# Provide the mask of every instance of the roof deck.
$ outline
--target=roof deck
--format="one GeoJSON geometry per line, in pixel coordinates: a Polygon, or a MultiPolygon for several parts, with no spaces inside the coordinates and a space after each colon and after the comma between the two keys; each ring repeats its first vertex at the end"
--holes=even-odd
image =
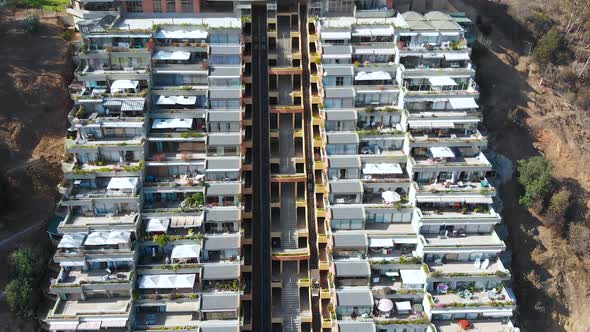
{"type": "Polygon", "coordinates": [[[51,316],[76,316],[91,315],[114,314],[128,314],[130,307],[130,298],[101,298],[99,299],[77,300],[64,300],[58,299],[53,310],[48,314],[51,316]]]}
{"type": "MultiPolygon", "coordinates": [[[[488,320],[469,320],[474,325],[469,331],[478,332],[496,332],[500,331],[507,332],[515,332],[517,331],[512,323],[509,319],[492,319],[488,320]]],[[[433,323],[436,328],[438,332],[456,332],[462,330],[459,326],[456,321],[433,321],[433,323]]]]}

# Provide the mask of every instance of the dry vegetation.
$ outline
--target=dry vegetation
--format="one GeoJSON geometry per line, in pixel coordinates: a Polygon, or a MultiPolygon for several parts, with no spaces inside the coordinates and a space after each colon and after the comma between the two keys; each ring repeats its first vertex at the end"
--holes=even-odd
{"type": "Polygon", "coordinates": [[[475,63],[478,67],[478,82],[481,86],[481,102],[492,148],[517,163],[520,159],[541,156],[549,161],[549,176],[542,182],[537,176],[519,184],[517,177],[503,185],[500,189],[504,204],[503,217],[510,231],[509,244],[512,253],[514,276],[513,282],[519,301],[518,318],[524,331],[557,331],[590,332],[590,225],[588,217],[590,182],[590,87],[590,3],[586,0],[548,0],[544,1],[510,0],[491,1],[485,0],[449,0],[458,10],[466,12],[489,42],[489,48],[474,48],[475,63]]]}

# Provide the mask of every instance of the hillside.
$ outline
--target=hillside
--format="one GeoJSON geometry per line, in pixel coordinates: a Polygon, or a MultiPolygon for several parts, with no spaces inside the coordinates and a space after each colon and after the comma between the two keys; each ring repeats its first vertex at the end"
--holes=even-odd
{"type": "Polygon", "coordinates": [[[560,19],[569,17],[564,9],[555,10],[557,1],[543,2],[543,9],[537,3],[514,0],[496,2],[481,0],[450,0],[457,10],[466,12],[474,22],[480,23],[479,27],[488,30],[484,40],[491,46],[474,48],[474,61],[478,68],[478,82],[481,88],[481,103],[492,149],[508,158],[515,164],[517,160],[541,154],[554,164],[553,176],[572,193],[571,205],[567,211],[564,228],[559,229],[543,226],[549,224],[548,215],[526,209],[517,203],[522,190],[514,177],[500,187],[503,204],[503,217],[510,231],[509,244],[512,254],[515,290],[519,300],[519,320],[524,331],[562,331],[581,332],[590,330],[590,304],[589,299],[590,279],[590,252],[576,254],[577,244],[571,242],[567,235],[568,228],[575,224],[590,226],[587,222],[588,199],[590,190],[590,169],[586,166],[590,161],[590,121],[587,107],[581,99],[588,90],[587,73],[565,85],[562,73],[568,68],[580,68],[575,57],[582,47],[580,38],[584,33],[584,20],[578,24],[582,27],[567,45],[571,56],[562,63],[550,63],[545,67],[537,66],[530,55],[544,34],[540,34],[531,25],[530,16],[549,17],[555,29],[563,29],[560,19]]]}

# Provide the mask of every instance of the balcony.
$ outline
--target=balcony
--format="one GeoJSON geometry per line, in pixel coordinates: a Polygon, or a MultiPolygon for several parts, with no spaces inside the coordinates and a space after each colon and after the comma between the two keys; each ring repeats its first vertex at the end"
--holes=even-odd
{"type": "Polygon", "coordinates": [[[416,182],[416,189],[418,193],[443,193],[441,194],[450,193],[456,194],[467,193],[476,193],[487,194],[494,196],[496,192],[495,188],[491,186],[486,178],[481,177],[481,179],[476,177],[472,180],[462,180],[460,179],[456,181],[448,180],[444,180],[424,182],[416,182]]]}
{"type": "Polygon", "coordinates": [[[441,168],[441,169],[453,167],[462,168],[471,168],[483,171],[490,171],[493,167],[482,152],[476,155],[458,156],[456,154],[454,158],[435,158],[423,155],[419,156],[410,157],[409,160],[413,171],[426,168],[431,169],[441,168]]]}
{"type": "Polygon", "coordinates": [[[440,294],[432,295],[430,299],[432,302],[432,312],[439,312],[446,309],[450,309],[470,307],[475,307],[479,308],[492,307],[496,308],[501,307],[514,307],[516,302],[515,297],[511,289],[501,286],[497,289],[495,288],[491,290],[473,289],[466,288],[462,289],[447,290],[447,294],[440,294]]]}
{"type": "Polygon", "coordinates": [[[472,261],[462,262],[445,262],[438,264],[432,262],[428,264],[429,272],[428,277],[432,279],[455,277],[469,277],[476,276],[480,277],[491,276],[495,276],[499,278],[510,278],[510,271],[505,268],[500,259],[493,260],[490,260],[488,266],[483,270],[481,265],[477,266],[472,261]]]}
{"type": "Polygon", "coordinates": [[[448,83],[440,83],[435,84],[429,83],[413,83],[408,81],[404,81],[403,88],[406,94],[411,95],[475,95],[479,94],[477,85],[474,80],[470,79],[466,82],[458,82],[445,76],[447,79],[448,83]]]}
{"type": "Polygon", "coordinates": [[[425,234],[420,236],[420,241],[424,248],[424,253],[442,252],[453,251],[459,249],[464,249],[476,251],[481,249],[492,250],[499,252],[503,251],[507,248],[504,243],[493,230],[492,233],[487,234],[473,233],[464,234],[463,236],[443,236],[436,234],[425,234]]]}
{"type": "Polygon", "coordinates": [[[81,300],[64,300],[58,299],[53,309],[48,314],[48,318],[71,317],[78,317],[88,315],[92,316],[103,315],[120,315],[123,317],[127,318],[131,305],[129,298],[91,298],[93,299],[81,300]]]}
{"type": "Polygon", "coordinates": [[[452,130],[424,131],[412,130],[409,135],[412,147],[425,147],[443,145],[449,147],[470,145],[468,146],[484,147],[488,145],[487,137],[482,135],[477,129],[471,130],[467,129],[465,130],[452,130]]]}
{"type": "Polygon", "coordinates": [[[131,269],[118,269],[110,274],[104,270],[94,270],[90,271],[74,270],[66,271],[62,268],[58,276],[51,285],[52,288],[59,288],[80,287],[83,285],[119,285],[128,284],[130,287],[131,279],[131,269]]]}

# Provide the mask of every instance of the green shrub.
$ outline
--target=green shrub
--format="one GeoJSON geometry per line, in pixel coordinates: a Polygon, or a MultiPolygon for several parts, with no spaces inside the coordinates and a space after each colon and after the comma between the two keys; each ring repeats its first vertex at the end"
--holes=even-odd
{"type": "Polygon", "coordinates": [[[168,238],[167,235],[163,234],[157,234],[153,235],[152,241],[157,243],[159,247],[165,247],[168,242],[168,238]]]}
{"type": "Polygon", "coordinates": [[[554,194],[551,198],[549,204],[548,210],[556,216],[563,217],[565,214],[570,204],[570,199],[571,195],[569,191],[565,189],[563,189],[554,194]]]}
{"type": "Polygon", "coordinates": [[[71,30],[65,30],[62,34],[62,38],[67,41],[69,41],[73,38],[73,34],[71,30]]]}
{"type": "Polygon", "coordinates": [[[519,198],[519,203],[529,208],[532,207],[536,203],[541,203],[544,207],[544,202],[553,189],[554,180],[551,174],[552,166],[548,160],[541,156],[537,156],[528,159],[518,160],[517,169],[519,174],[518,181],[524,188],[524,194],[519,198]]]}
{"type": "Polygon", "coordinates": [[[5,289],[6,295],[6,300],[12,312],[14,312],[19,318],[33,318],[36,301],[31,279],[25,278],[17,278],[8,283],[5,289]]]}
{"type": "Polygon", "coordinates": [[[543,11],[538,11],[528,17],[527,20],[531,26],[531,28],[537,37],[541,36],[545,34],[553,27],[554,23],[552,19],[543,11]]]}

